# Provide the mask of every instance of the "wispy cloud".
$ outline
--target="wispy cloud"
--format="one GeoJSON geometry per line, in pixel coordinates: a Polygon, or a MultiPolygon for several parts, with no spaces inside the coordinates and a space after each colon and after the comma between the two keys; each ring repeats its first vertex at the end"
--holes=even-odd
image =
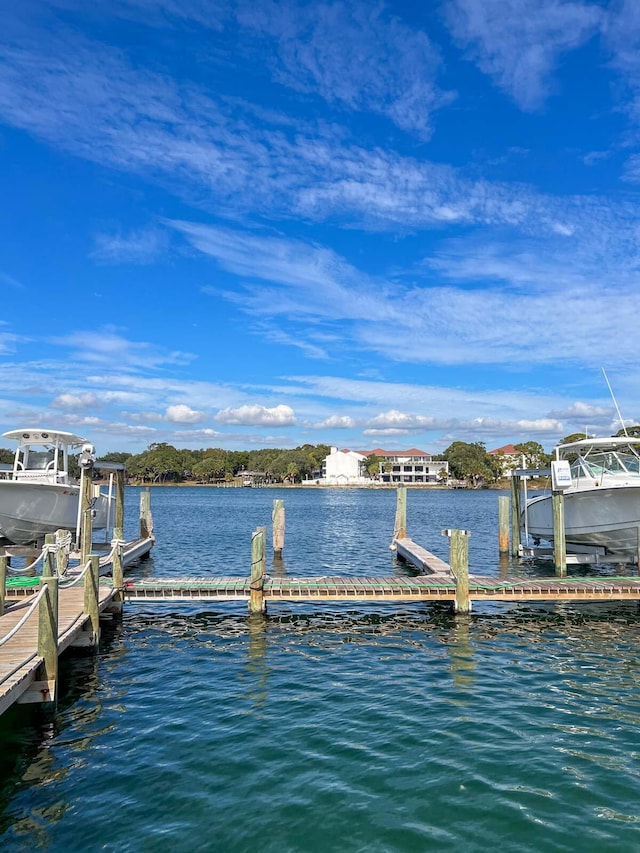
{"type": "Polygon", "coordinates": [[[467,49],[482,71],[487,74],[525,110],[536,110],[543,104],[553,87],[551,73],[559,59],[564,53],[577,47],[597,32],[605,13],[601,7],[588,2],[569,2],[565,0],[449,0],[445,8],[446,19],[452,33],[467,49]]]}
{"type": "Polygon", "coordinates": [[[107,326],[95,331],[77,331],[65,336],[51,339],[52,343],[69,348],[73,351],[76,358],[94,365],[125,365],[130,369],[144,368],[153,369],[169,364],[185,364],[192,360],[192,355],[177,351],[166,351],[161,348],[146,342],[131,341],[122,336],[115,327],[107,326]]]}
{"type": "Polygon", "coordinates": [[[125,233],[97,234],[94,239],[95,245],[90,257],[100,263],[111,264],[131,263],[136,264],[147,264],[155,262],[164,255],[168,248],[169,242],[167,231],[158,228],[146,227],[125,233]]]}
{"type": "Polygon", "coordinates": [[[402,129],[414,132],[425,138],[430,135],[430,114],[452,97],[440,90],[435,81],[440,63],[439,54],[426,33],[409,27],[387,11],[382,3],[344,2],[323,3],[279,2],[241,3],[238,19],[241,25],[264,38],[267,34],[277,42],[277,58],[274,69],[277,81],[300,91],[317,94],[329,103],[342,105],[350,110],[370,111],[385,116],[402,129]]]}
{"type": "Polygon", "coordinates": [[[306,245],[298,241],[183,222],[174,224],[196,247],[246,282],[242,291],[227,295],[246,311],[275,320],[280,315],[337,329],[359,347],[395,360],[441,364],[542,364],[561,363],[597,367],[606,361],[612,337],[616,339],[619,364],[635,364],[634,323],[640,309],[640,281],[633,256],[622,251],[629,240],[621,236],[623,246],[609,245],[607,255],[612,261],[612,247],[620,254],[620,267],[613,266],[598,278],[589,269],[604,238],[590,224],[588,244],[573,245],[567,254],[564,233],[556,242],[518,252],[513,245],[476,245],[471,241],[449,241],[443,251],[423,262],[427,272],[414,272],[411,283],[368,276],[326,248],[306,245]],[[587,301],[592,309],[581,318],[581,336],[566,321],[569,308],[587,301]],[[437,269],[441,278],[450,279],[452,284],[433,285],[427,269],[437,269]],[[617,311],[611,312],[609,287],[615,283],[617,311]],[[404,344],[397,348],[399,334],[404,344]]]}

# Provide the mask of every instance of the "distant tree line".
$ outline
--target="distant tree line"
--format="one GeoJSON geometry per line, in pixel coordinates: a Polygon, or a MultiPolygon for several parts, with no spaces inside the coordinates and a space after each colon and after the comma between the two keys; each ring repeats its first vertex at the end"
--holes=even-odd
{"type": "MultiPolygon", "coordinates": [[[[232,482],[235,478],[257,473],[260,483],[298,483],[317,476],[330,449],[329,445],[305,445],[292,449],[264,449],[245,451],[236,451],[213,448],[196,450],[178,449],[167,443],[154,443],[139,454],[113,452],[101,456],[99,460],[125,464],[129,481],[144,484],[182,483],[189,482],[210,484],[232,482]]],[[[433,456],[433,461],[448,461],[450,478],[461,481],[472,487],[497,483],[504,475],[504,455],[487,452],[485,443],[454,441],[442,454],[433,456]]],[[[526,467],[543,468],[549,465],[551,457],[537,441],[526,441],[513,446],[523,455],[526,467]]],[[[380,458],[372,455],[365,460],[365,468],[373,479],[378,475],[380,458]]],[[[13,462],[14,451],[0,448],[0,463],[9,464],[13,462]]],[[[76,457],[70,457],[69,473],[73,476],[79,473],[76,457]]],[[[585,438],[585,433],[574,433],[561,440],[565,443],[585,438]]],[[[640,437],[640,425],[627,427],[627,435],[640,437]]],[[[620,430],[616,435],[623,435],[625,430],[620,430]]]]}
{"type": "Polygon", "coordinates": [[[267,483],[298,483],[310,478],[319,470],[330,449],[327,445],[305,445],[292,449],[264,449],[248,451],[235,451],[213,448],[196,450],[178,449],[168,443],[153,443],[141,454],[110,453],[100,457],[101,461],[125,463],[128,479],[144,484],[178,483],[183,482],[212,483],[232,482],[235,478],[251,474],[258,475],[259,481],[267,483]]]}

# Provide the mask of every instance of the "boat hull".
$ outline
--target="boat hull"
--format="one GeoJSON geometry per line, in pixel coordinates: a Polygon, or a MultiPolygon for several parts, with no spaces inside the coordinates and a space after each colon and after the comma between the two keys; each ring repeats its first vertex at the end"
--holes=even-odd
{"type": "MultiPolygon", "coordinates": [[[[15,481],[0,481],[0,530],[3,536],[16,544],[29,544],[43,539],[46,534],[53,533],[59,529],[76,530],[79,495],[79,487],[73,485],[30,483],[15,481]]],[[[95,499],[92,525],[94,529],[105,528],[107,523],[107,508],[108,500],[106,496],[101,496],[95,499]]]]}
{"type": "MultiPolygon", "coordinates": [[[[638,530],[640,526],[640,486],[634,485],[566,492],[564,497],[565,535],[567,544],[583,545],[604,547],[609,554],[638,554],[638,530]]],[[[533,497],[527,504],[528,533],[535,538],[553,541],[553,526],[552,495],[533,497]]]]}

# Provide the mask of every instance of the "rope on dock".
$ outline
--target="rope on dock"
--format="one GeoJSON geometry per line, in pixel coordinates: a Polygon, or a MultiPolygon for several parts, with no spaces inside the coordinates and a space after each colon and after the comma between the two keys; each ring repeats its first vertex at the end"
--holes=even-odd
{"type": "Polygon", "coordinates": [[[4,637],[0,638],[0,646],[4,645],[7,642],[19,631],[27,620],[32,614],[47,590],[47,586],[43,586],[30,605],[27,611],[19,621],[4,637]]]}
{"type": "Polygon", "coordinates": [[[91,561],[89,560],[78,574],[74,576],[72,580],[60,581],[59,583],[59,587],[64,589],[69,588],[77,584],[82,580],[83,580],[85,575],[91,566],[91,561]]]}

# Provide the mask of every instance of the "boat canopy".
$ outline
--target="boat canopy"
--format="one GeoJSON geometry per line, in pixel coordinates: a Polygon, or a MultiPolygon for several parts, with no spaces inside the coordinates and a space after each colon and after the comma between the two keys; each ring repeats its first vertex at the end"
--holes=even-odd
{"type": "Polygon", "coordinates": [[[72,447],[80,447],[88,443],[86,439],[69,432],[54,430],[31,429],[27,428],[14,430],[4,433],[2,437],[20,442],[22,444],[39,444],[72,447]]]}
{"type": "Polygon", "coordinates": [[[579,440],[565,444],[558,445],[556,449],[556,455],[560,457],[568,453],[583,453],[589,450],[618,450],[632,446],[636,446],[640,447],[640,437],[634,436],[616,436],[614,437],[596,437],[579,440]]]}

